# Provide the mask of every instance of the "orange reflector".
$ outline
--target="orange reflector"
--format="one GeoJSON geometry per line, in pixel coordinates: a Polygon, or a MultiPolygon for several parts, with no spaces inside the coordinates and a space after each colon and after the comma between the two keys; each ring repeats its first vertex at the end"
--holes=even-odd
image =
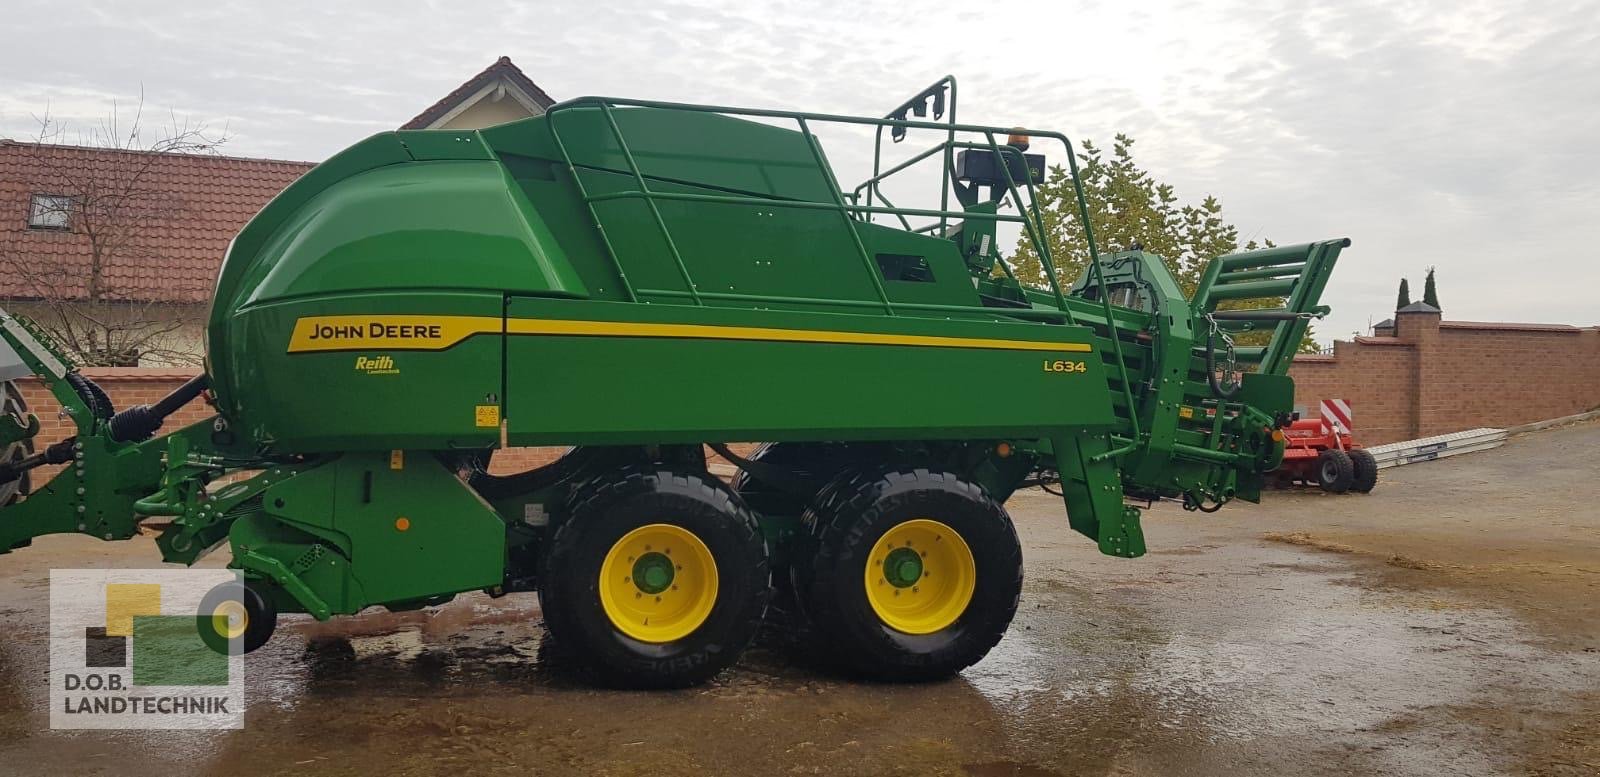
{"type": "Polygon", "coordinates": [[[1013,452],[1012,446],[1006,442],[1001,442],[996,445],[995,454],[1001,458],[1008,458],[1013,452]]]}
{"type": "Polygon", "coordinates": [[[410,528],[410,522],[408,518],[404,517],[398,517],[395,522],[395,527],[397,531],[404,532],[410,528]]]}
{"type": "Polygon", "coordinates": [[[1285,435],[1282,429],[1274,429],[1271,436],[1274,442],[1281,442],[1285,440],[1285,435]]]}

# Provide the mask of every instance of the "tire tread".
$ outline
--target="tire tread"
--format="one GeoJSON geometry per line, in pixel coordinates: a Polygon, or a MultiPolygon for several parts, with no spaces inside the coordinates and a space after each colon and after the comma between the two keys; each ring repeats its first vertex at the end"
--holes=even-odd
{"type": "MultiPolygon", "coordinates": [[[[982,659],[1003,637],[1020,601],[1023,572],[1020,544],[1006,511],[980,487],[951,473],[928,468],[888,468],[876,470],[860,469],[845,472],[823,489],[803,520],[806,528],[793,568],[795,590],[799,593],[815,654],[845,673],[877,680],[907,682],[926,681],[952,676],[982,659]],[[897,642],[879,641],[864,646],[844,625],[849,616],[840,605],[835,589],[842,581],[829,579],[828,566],[838,549],[847,544],[873,544],[877,537],[862,537],[865,515],[880,502],[917,489],[921,485],[952,493],[994,512],[1006,536],[1004,555],[979,561],[1015,570],[1007,579],[996,580],[1006,596],[999,609],[980,621],[980,628],[957,649],[942,655],[926,655],[897,642]]],[[[855,575],[846,575],[845,586],[856,582],[855,575]]]]}
{"type": "Polygon", "coordinates": [[[731,490],[717,478],[641,465],[589,480],[575,489],[540,563],[539,601],[556,647],[600,683],[632,688],[681,688],[703,683],[733,664],[757,634],[771,593],[768,556],[756,517],[731,490]],[[584,582],[570,578],[562,571],[575,565],[574,556],[584,550],[585,515],[597,514],[613,501],[648,493],[667,494],[701,500],[732,519],[733,541],[758,560],[742,569],[757,583],[752,598],[728,625],[726,637],[700,642],[684,654],[665,659],[581,645],[585,631],[580,622],[583,606],[576,601],[584,590],[584,582]]]}

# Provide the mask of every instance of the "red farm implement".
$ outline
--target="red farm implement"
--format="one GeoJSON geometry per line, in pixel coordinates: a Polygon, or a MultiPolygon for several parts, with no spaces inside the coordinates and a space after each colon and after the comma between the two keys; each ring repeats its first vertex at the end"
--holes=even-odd
{"type": "Polygon", "coordinates": [[[1331,493],[1370,492],[1377,482],[1377,463],[1372,454],[1358,445],[1348,430],[1336,421],[1325,418],[1298,419],[1283,429],[1286,445],[1284,459],[1277,472],[1282,483],[1314,484],[1331,493]]]}

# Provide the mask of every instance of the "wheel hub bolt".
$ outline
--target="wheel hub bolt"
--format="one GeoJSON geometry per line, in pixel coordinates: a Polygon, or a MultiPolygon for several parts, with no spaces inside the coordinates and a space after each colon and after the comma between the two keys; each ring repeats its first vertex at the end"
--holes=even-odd
{"type": "Polygon", "coordinates": [[[667,590],[673,586],[676,571],[682,568],[670,562],[663,553],[656,552],[647,552],[634,562],[631,578],[635,585],[644,593],[655,595],[667,590]]]}

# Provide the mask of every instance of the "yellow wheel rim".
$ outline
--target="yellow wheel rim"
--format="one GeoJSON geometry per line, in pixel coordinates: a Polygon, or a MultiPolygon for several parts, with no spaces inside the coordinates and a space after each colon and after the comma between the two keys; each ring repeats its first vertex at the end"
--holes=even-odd
{"type": "Polygon", "coordinates": [[[218,605],[213,611],[211,616],[213,628],[218,635],[231,640],[240,637],[245,631],[248,625],[248,612],[241,602],[234,600],[226,600],[218,605]]]}
{"type": "Polygon", "coordinates": [[[976,565],[972,552],[961,536],[947,525],[931,519],[913,519],[892,527],[875,544],[867,561],[864,582],[869,603],[882,622],[898,631],[910,634],[929,634],[948,627],[958,619],[970,603],[975,589],[976,565]]]}
{"type": "Polygon", "coordinates": [[[599,590],[602,607],[613,626],[628,636],[644,642],[665,643],[683,638],[695,631],[710,615],[717,597],[718,579],[716,564],[707,546],[694,533],[675,525],[658,523],[640,527],[627,533],[614,544],[605,557],[600,571],[599,590]]]}

